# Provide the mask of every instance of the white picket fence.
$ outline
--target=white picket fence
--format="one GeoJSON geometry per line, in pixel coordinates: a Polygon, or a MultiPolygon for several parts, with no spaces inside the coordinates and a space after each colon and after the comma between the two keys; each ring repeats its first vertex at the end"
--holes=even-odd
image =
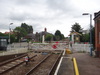
{"type": "Polygon", "coordinates": [[[90,52],[90,44],[72,44],[72,47],[69,48],[74,51],[79,51],[90,52]]]}

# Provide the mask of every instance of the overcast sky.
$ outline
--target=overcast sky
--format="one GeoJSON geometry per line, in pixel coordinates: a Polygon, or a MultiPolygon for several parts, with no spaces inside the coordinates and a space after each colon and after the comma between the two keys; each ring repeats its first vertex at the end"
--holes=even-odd
{"type": "MultiPolygon", "coordinates": [[[[12,23],[14,24],[10,26],[13,30],[16,26],[20,26],[22,22],[23,23],[26,23],[33,26],[34,32],[39,32],[44,30],[44,28],[47,28],[47,31],[54,34],[56,30],[60,30],[62,34],[64,34],[66,37],[70,33],[71,27],[76,22],[80,24],[82,28],[87,29],[89,28],[89,16],[82,16],[82,13],[91,13],[93,16],[94,18],[94,13],[99,11],[100,9],[100,0],[0,0],[0,32],[4,32],[9,30],[9,24],[12,23]]],[[[91,23],[94,24],[94,23],[95,22],[91,23]]]]}

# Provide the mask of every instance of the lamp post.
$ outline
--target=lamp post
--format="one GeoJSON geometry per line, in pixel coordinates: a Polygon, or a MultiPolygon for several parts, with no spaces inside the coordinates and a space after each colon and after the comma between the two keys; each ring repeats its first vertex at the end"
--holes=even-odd
{"type": "Polygon", "coordinates": [[[90,56],[92,56],[92,14],[88,13],[84,13],[81,15],[89,15],[90,17],[90,56]]]}
{"type": "MultiPolygon", "coordinates": [[[[10,32],[11,30],[10,25],[14,24],[12,23],[10,23],[9,26],[9,47],[10,45],[10,40],[11,42],[10,37],[10,32]]],[[[11,51],[11,46],[10,49],[11,51]]]]}

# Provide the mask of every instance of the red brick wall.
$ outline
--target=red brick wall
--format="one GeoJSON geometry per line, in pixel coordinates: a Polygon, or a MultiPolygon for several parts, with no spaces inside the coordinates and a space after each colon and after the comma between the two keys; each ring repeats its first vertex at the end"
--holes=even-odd
{"type": "Polygon", "coordinates": [[[95,21],[95,47],[97,52],[96,52],[98,57],[100,57],[100,18],[96,18],[95,21]]]}

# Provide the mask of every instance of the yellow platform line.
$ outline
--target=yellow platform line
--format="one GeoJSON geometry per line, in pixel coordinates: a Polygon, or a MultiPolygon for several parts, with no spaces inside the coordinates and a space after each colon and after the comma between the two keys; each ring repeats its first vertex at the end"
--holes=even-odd
{"type": "Polygon", "coordinates": [[[79,75],[78,64],[77,66],[76,58],[73,58],[74,69],[75,71],[75,75],[79,75]]]}

